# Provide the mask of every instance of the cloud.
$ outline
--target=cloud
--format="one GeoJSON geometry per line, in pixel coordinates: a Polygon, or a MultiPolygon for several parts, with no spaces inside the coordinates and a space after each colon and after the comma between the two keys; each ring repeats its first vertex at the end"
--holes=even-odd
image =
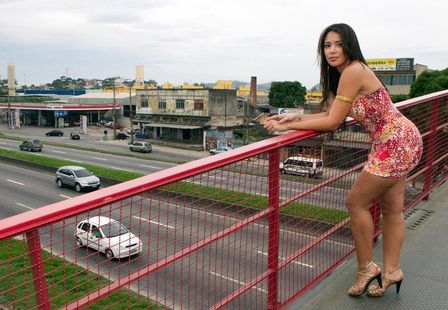
{"type": "Polygon", "coordinates": [[[404,0],[391,1],[381,0],[363,6],[356,0],[342,0],[336,3],[320,0],[309,1],[277,0],[228,0],[216,1],[194,0],[187,1],[173,0],[141,0],[125,1],[119,0],[76,1],[42,0],[37,3],[29,0],[0,1],[0,10],[2,14],[0,61],[0,74],[5,75],[7,62],[15,62],[18,81],[22,83],[21,76],[26,76],[26,82],[50,82],[69,71],[71,77],[99,78],[120,75],[133,79],[136,63],[145,65],[145,79],[154,79],[159,82],[170,81],[175,84],[185,81],[198,82],[213,82],[219,79],[250,80],[250,76],[257,75],[259,83],[275,80],[298,80],[309,88],[319,81],[319,69],[316,63],[316,48],[318,38],[323,28],[334,22],[345,22],[353,26],[359,37],[365,56],[369,58],[415,57],[415,63],[423,63],[435,68],[447,67],[448,42],[440,37],[440,29],[447,29],[448,21],[444,15],[448,8],[446,1],[419,2],[410,5],[404,0]]]}

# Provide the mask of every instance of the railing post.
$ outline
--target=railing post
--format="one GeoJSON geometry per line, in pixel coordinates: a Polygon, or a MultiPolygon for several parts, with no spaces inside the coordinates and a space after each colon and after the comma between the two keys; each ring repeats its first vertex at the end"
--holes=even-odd
{"type": "Polygon", "coordinates": [[[26,233],[26,237],[32,272],[33,276],[34,286],[36,297],[36,301],[39,309],[44,310],[50,310],[50,303],[45,275],[45,270],[43,262],[39,236],[38,230],[33,230],[26,233]]]}
{"type": "Polygon", "coordinates": [[[268,309],[278,309],[278,274],[279,240],[279,199],[280,195],[279,168],[279,155],[280,149],[277,148],[269,152],[268,190],[268,194],[269,208],[274,210],[270,214],[268,219],[269,223],[268,257],[268,269],[269,273],[268,280],[268,295],[267,297],[268,309]]]}
{"type": "Polygon", "coordinates": [[[424,182],[423,191],[428,193],[423,199],[425,200],[429,199],[429,193],[432,186],[433,174],[433,166],[437,133],[438,115],[439,99],[433,99],[431,109],[430,128],[429,135],[427,156],[425,161],[426,169],[424,176],[424,182]]]}

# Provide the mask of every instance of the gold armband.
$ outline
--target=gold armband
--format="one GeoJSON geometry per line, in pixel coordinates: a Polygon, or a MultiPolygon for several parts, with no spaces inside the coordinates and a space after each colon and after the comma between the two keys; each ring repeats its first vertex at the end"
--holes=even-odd
{"type": "Polygon", "coordinates": [[[337,99],[345,102],[351,104],[353,104],[354,100],[344,96],[338,95],[336,95],[335,99],[337,99]]]}

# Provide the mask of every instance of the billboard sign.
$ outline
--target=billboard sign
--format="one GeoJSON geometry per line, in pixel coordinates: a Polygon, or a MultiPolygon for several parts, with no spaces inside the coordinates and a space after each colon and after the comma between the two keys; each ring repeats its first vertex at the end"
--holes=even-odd
{"type": "Polygon", "coordinates": [[[367,59],[366,61],[368,66],[374,71],[395,71],[396,69],[397,59],[395,58],[383,58],[381,59],[367,59]]]}

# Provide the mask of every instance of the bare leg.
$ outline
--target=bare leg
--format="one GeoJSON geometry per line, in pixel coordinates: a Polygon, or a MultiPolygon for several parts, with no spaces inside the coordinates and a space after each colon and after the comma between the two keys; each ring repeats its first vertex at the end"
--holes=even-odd
{"type": "Polygon", "coordinates": [[[362,171],[354,184],[347,197],[346,202],[349,212],[351,220],[352,233],[355,244],[358,264],[359,267],[365,267],[372,259],[372,251],[373,233],[374,227],[372,218],[369,209],[375,199],[381,196],[391,188],[394,186],[397,181],[372,175],[366,172],[362,171]]]}
{"type": "Polygon", "coordinates": [[[404,201],[405,179],[402,179],[380,197],[380,201],[382,210],[383,219],[383,226],[382,230],[383,238],[383,253],[384,271],[393,275],[393,272],[398,270],[400,267],[400,253],[402,244],[404,237],[404,220],[402,212],[403,211],[404,201]]]}
{"type": "Polygon", "coordinates": [[[396,285],[397,292],[398,294],[403,278],[403,274],[400,268],[400,252],[404,237],[404,219],[402,213],[404,202],[405,179],[402,179],[382,195],[381,194],[380,200],[383,218],[382,217],[383,225],[382,231],[383,237],[383,252],[384,272],[382,278],[382,289],[377,285],[373,285],[368,289],[367,294],[372,297],[379,297],[383,296],[387,288],[394,284],[396,285]]]}
{"type": "Polygon", "coordinates": [[[352,296],[358,296],[364,293],[369,283],[375,278],[380,277],[381,269],[372,262],[372,248],[374,224],[369,210],[373,201],[391,189],[397,182],[397,181],[372,175],[364,171],[361,172],[347,197],[346,203],[350,214],[352,233],[354,241],[358,264],[357,276],[355,284],[349,289],[348,294],[352,296]]]}

